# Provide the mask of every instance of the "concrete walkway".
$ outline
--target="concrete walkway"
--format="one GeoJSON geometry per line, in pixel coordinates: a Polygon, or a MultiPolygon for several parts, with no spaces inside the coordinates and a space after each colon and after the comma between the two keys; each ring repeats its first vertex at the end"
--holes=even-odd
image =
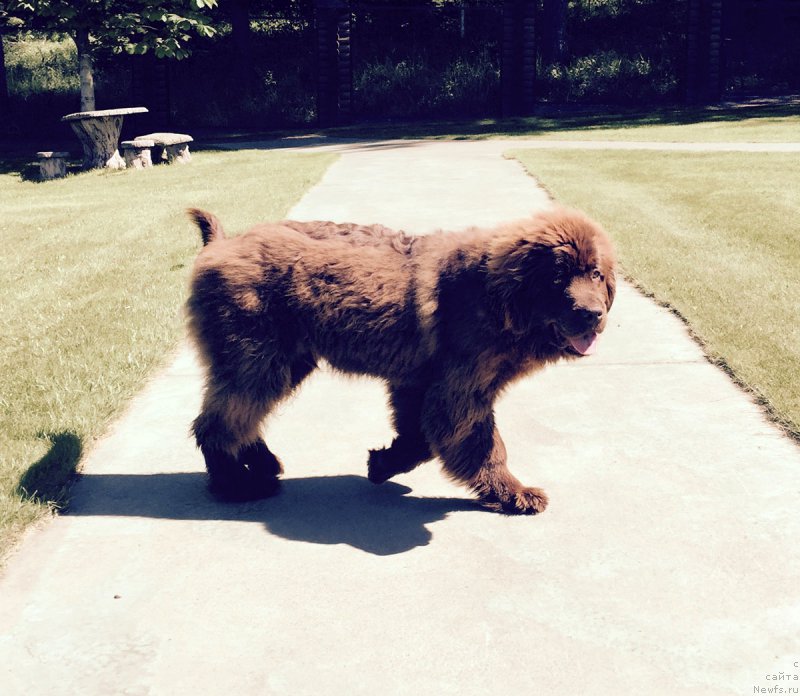
{"type": "MultiPolygon", "coordinates": [[[[552,500],[545,515],[514,519],[479,510],[431,464],[377,488],[364,479],[366,450],[391,439],[382,386],[319,371],[269,425],[269,442],[287,467],[284,491],[275,499],[244,505],[219,505],[205,493],[202,460],[186,433],[199,405],[200,374],[186,346],[132,403],[128,412],[87,456],[70,512],[30,532],[0,579],[0,694],[160,695],[195,694],[696,694],[753,694],[755,688],[799,687],[800,666],[800,450],[766,421],[758,408],[703,357],[678,320],[623,284],[597,355],[549,370],[511,388],[497,410],[513,471],[527,483],[544,487],[552,500]]],[[[499,155],[510,143],[490,141],[343,146],[342,156],[290,214],[294,217],[377,221],[415,231],[495,222],[525,214],[548,201],[519,165],[499,155]]]]}

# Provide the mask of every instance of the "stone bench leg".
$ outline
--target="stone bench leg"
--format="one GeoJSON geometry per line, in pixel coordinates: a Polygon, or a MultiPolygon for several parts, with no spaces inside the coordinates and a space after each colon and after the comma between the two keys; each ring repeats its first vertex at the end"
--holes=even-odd
{"type": "Polygon", "coordinates": [[[39,168],[39,178],[41,181],[50,180],[66,176],[67,172],[67,159],[70,153],[52,152],[37,152],[39,168]]]}
{"type": "Polygon", "coordinates": [[[191,157],[188,143],[183,143],[179,144],[166,146],[166,154],[168,163],[172,164],[173,162],[188,163],[191,161],[191,157]]]}
{"type": "Polygon", "coordinates": [[[151,155],[151,151],[149,147],[143,148],[128,148],[124,150],[124,153],[126,168],[145,169],[153,166],[151,155]]]}

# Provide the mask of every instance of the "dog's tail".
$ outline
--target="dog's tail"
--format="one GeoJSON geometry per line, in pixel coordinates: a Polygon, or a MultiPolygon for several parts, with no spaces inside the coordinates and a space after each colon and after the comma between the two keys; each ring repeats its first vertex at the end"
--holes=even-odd
{"type": "Polygon", "coordinates": [[[225,234],[221,223],[217,217],[210,213],[196,208],[189,208],[187,213],[194,223],[199,227],[201,234],[204,246],[216,240],[225,238],[225,234]]]}

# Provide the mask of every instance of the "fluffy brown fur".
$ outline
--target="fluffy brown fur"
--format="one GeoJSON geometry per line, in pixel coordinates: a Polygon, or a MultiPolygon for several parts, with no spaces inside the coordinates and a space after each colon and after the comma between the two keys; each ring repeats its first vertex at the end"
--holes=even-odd
{"type": "Polygon", "coordinates": [[[523,486],[507,469],[505,448],[495,425],[492,405],[502,389],[512,381],[558,359],[590,352],[605,326],[615,289],[613,249],[604,231],[580,212],[558,209],[489,230],[479,229],[414,237],[379,226],[290,221],[260,225],[239,236],[226,238],[216,217],[195,208],[188,212],[200,229],[205,246],[196,261],[188,305],[190,330],[208,367],[203,407],[192,428],[206,462],[212,491],[222,498],[237,500],[263,497],[277,492],[281,465],[259,434],[262,421],[323,359],[340,371],[377,376],[387,383],[396,436],[390,446],[369,452],[368,477],[377,484],[438,455],[448,476],[467,485],[485,505],[504,512],[533,514],[544,510],[548,501],[542,490],[523,486]]]}

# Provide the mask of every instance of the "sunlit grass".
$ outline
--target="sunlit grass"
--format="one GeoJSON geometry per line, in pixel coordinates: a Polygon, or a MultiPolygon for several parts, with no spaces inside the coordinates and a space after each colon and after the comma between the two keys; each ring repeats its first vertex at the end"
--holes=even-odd
{"type": "Polygon", "coordinates": [[[187,206],[201,206],[220,214],[229,229],[242,229],[255,221],[280,218],[321,175],[335,156],[281,152],[248,151],[223,153],[199,152],[190,165],[160,166],[147,171],[89,172],[46,183],[23,182],[14,172],[0,175],[0,295],[3,299],[0,317],[0,557],[21,529],[49,509],[49,500],[62,504],[77,460],[181,336],[187,275],[200,244],[198,234],[183,213],[187,206]]]}
{"type": "Polygon", "coordinates": [[[603,223],[615,238],[625,273],[658,300],[678,310],[704,344],[709,356],[729,367],[738,380],[762,398],[774,416],[796,435],[800,433],[800,194],[800,174],[795,153],[704,153],[528,150],[513,153],[561,202],[582,208],[603,223]]]}

